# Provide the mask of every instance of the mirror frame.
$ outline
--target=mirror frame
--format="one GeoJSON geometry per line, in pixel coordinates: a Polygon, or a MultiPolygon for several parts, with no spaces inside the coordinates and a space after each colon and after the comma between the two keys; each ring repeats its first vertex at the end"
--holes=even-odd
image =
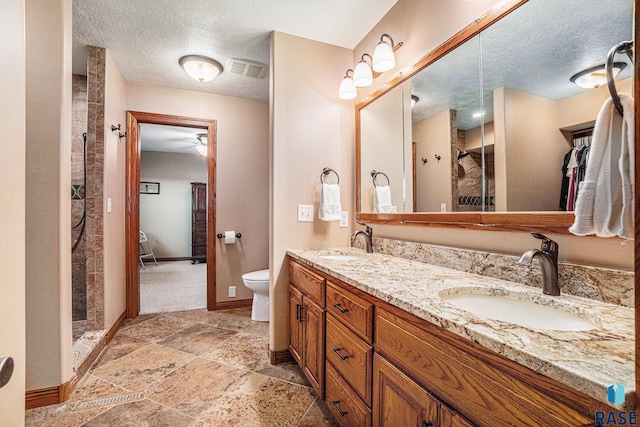
{"type": "Polygon", "coordinates": [[[423,57],[403,74],[390,80],[379,89],[356,104],[356,166],[355,170],[356,184],[355,199],[357,221],[382,224],[434,226],[499,231],[538,231],[565,234],[569,234],[568,228],[573,224],[575,217],[573,212],[550,211],[530,212],[475,212],[419,213],[409,212],[386,214],[361,212],[361,134],[360,111],[386,93],[475,36],[527,2],[529,0],[511,0],[499,8],[493,9],[465,27],[449,39],[423,57]]]}

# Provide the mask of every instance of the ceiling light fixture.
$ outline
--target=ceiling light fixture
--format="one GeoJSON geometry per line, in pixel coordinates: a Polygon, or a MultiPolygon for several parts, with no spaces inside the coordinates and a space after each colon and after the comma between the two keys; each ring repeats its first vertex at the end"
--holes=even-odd
{"type": "Polygon", "coordinates": [[[365,59],[365,57],[368,57],[370,62],[372,59],[371,55],[364,53],[361,57],[360,62],[356,65],[353,76],[353,80],[356,87],[363,87],[370,86],[373,82],[373,73],[370,65],[365,59]]]}
{"type": "Polygon", "coordinates": [[[372,59],[372,67],[374,71],[381,73],[393,69],[396,64],[394,50],[403,45],[401,41],[396,47],[391,36],[385,33],[381,36],[380,41],[374,51],[372,59]],[[390,45],[385,41],[385,37],[389,39],[390,45]]]}
{"type": "Polygon", "coordinates": [[[357,95],[357,90],[353,80],[353,69],[348,69],[343,80],[340,85],[339,90],[339,98],[343,100],[349,100],[354,99],[357,95]],[[351,76],[349,76],[349,72],[351,72],[351,76]]]}
{"type": "MultiPolygon", "coordinates": [[[[574,75],[569,80],[580,87],[589,89],[596,88],[607,83],[606,71],[605,70],[605,64],[604,64],[586,69],[574,75]]],[[[614,78],[628,65],[623,62],[614,62],[612,69],[614,78]]]]}
{"type": "Polygon", "coordinates": [[[208,137],[206,133],[199,133],[195,135],[198,141],[198,142],[195,148],[202,157],[206,157],[208,153],[208,137]]]}
{"type": "Polygon", "coordinates": [[[411,108],[413,108],[419,100],[419,97],[415,95],[411,95],[411,108]]]}
{"type": "Polygon", "coordinates": [[[223,66],[217,61],[209,57],[198,55],[187,55],[180,58],[179,61],[180,66],[184,69],[189,76],[196,80],[200,81],[201,83],[208,82],[216,78],[223,70],[223,66]]]}

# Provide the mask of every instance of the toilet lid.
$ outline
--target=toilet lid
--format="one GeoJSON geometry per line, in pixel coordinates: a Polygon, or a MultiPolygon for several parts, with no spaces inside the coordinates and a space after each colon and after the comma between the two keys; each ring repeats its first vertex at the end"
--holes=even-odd
{"type": "Polygon", "coordinates": [[[242,277],[244,280],[253,281],[268,281],[269,279],[269,272],[268,268],[263,270],[255,271],[244,274],[242,277]]]}

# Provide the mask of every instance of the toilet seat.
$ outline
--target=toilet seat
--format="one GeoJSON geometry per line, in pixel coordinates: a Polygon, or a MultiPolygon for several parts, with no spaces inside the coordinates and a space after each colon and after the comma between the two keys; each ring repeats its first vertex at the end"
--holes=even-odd
{"type": "Polygon", "coordinates": [[[269,281],[269,269],[265,269],[263,270],[255,271],[247,273],[245,273],[242,277],[243,280],[252,281],[269,281]]]}

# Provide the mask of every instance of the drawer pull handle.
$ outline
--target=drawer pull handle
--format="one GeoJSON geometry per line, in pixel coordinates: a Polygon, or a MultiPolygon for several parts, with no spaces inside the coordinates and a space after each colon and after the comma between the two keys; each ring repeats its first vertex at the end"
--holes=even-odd
{"type": "Polygon", "coordinates": [[[339,356],[341,360],[345,360],[348,359],[349,356],[345,356],[340,353],[341,349],[339,348],[334,348],[333,351],[334,352],[339,356]]]}
{"type": "Polygon", "coordinates": [[[301,305],[299,307],[300,312],[299,317],[299,321],[300,323],[304,322],[303,311],[305,306],[301,305]]]}
{"type": "Polygon", "coordinates": [[[422,423],[422,427],[432,427],[433,425],[433,423],[431,421],[427,422],[428,421],[423,421],[422,423]]]}
{"type": "Polygon", "coordinates": [[[299,321],[300,319],[300,304],[296,304],[296,320],[299,321]]]}
{"type": "Polygon", "coordinates": [[[349,311],[348,309],[343,308],[340,304],[336,303],[332,305],[342,313],[345,313],[349,311]]]}
{"type": "Polygon", "coordinates": [[[339,413],[343,417],[347,415],[348,413],[347,411],[343,411],[339,405],[340,402],[337,400],[333,400],[332,403],[339,413]]]}

